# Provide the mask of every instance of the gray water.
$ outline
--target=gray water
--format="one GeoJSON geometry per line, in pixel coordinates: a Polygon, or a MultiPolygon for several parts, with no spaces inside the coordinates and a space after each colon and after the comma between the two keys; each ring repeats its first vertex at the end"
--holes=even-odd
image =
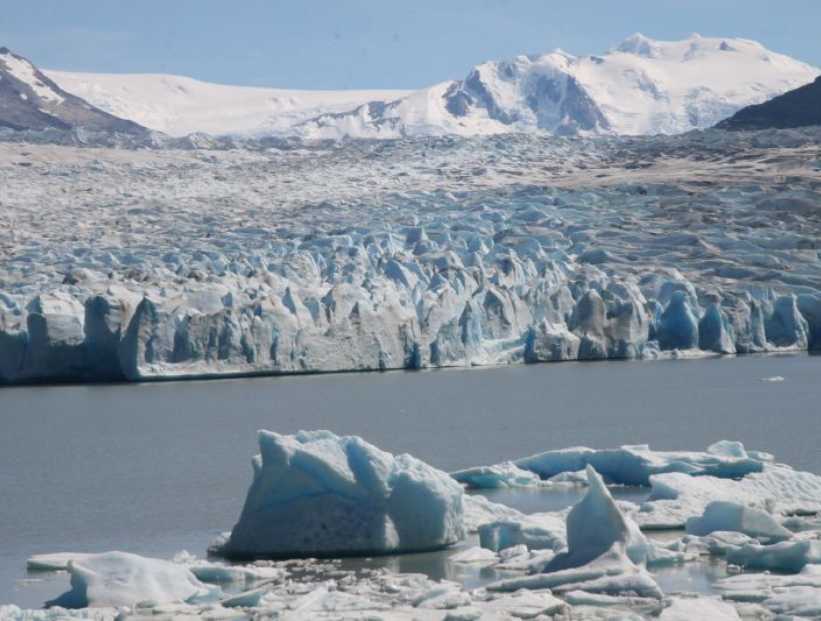
{"type": "MultiPolygon", "coordinates": [[[[821,393],[821,358],[803,355],[653,362],[569,363],[485,369],[268,378],[130,385],[87,385],[2,388],[0,394],[0,601],[36,607],[60,592],[65,580],[25,575],[25,559],[35,553],[118,549],[167,558],[183,548],[202,556],[211,538],[234,525],[251,478],[250,457],[255,451],[255,430],[265,428],[283,432],[320,428],[360,435],[389,452],[409,452],[445,470],[501,461],[552,448],[580,445],[599,447],[646,443],[657,449],[702,449],[718,439],[742,440],[747,447],[767,450],[799,469],[821,472],[819,397],[821,393]],[[783,383],[761,382],[770,376],[784,376],[783,383]]],[[[574,499],[523,494],[505,499],[527,511],[547,510],[570,504],[574,499]]],[[[392,562],[403,567],[426,566],[426,560],[407,557],[392,562]]],[[[701,573],[693,581],[709,580],[701,573]]],[[[667,576],[674,583],[682,576],[667,576]]]]}

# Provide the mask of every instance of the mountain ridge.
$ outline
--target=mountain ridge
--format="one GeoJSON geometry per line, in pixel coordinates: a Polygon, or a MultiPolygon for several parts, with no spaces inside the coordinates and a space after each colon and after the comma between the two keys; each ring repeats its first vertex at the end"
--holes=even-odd
{"type": "Polygon", "coordinates": [[[633,135],[672,134],[711,127],[748,105],[761,103],[813,80],[821,69],[772,51],[749,39],[703,37],[697,34],[679,41],[661,41],[636,33],[601,55],[575,56],[561,50],[477,64],[462,80],[449,80],[416,91],[298,91],[217,85],[179,76],[90,74],[45,71],[54,81],[106,111],[178,137],[197,132],[219,135],[294,137],[312,139],[368,138],[381,139],[438,135],[483,135],[512,132],[543,132],[555,135],[633,135]]]}
{"type": "Polygon", "coordinates": [[[16,130],[32,130],[55,129],[66,130],[78,128],[135,135],[148,135],[150,130],[132,121],[117,117],[97,108],[81,98],[66,91],[42,72],[28,59],[13,52],[8,47],[0,47],[0,126],[16,130]]]}
{"type": "Polygon", "coordinates": [[[731,117],[719,123],[716,128],[730,130],[755,130],[773,128],[781,129],[817,125],[821,125],[821,76],[813,82],[781,95],[761,104],[751,106],[744,108],[731,117]]]}

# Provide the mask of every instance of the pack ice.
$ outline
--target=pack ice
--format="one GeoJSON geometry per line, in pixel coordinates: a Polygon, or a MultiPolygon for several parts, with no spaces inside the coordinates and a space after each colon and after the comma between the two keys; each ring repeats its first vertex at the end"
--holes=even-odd
{"type": "Polygon", "coordinates": [[[364,555],[429,550],[445,547],[462,539],[464,535],[462,497],[462,488],[449,476],[406,454],[395,456],[380,450],[357,437],[340,437],[330,432],[301,432],[293,436],[285,436],[266,431],[259,431],[260,454],[253,458],[254,477],[238,522],[220,553],[233,558],[300,556],[364,555]]]}
{"type": "Polygon", "coordinates": [[[821,322],[817,208],[821,170],[813,166],[821,139],[817,129],[748,133],[705,132],[673,137],[575,139],[517,135],[330,144],[232,142],[136,150],[77,147],[0,141],[0,248],[0,382],[11,383],[56,379],[88,380],[187,377],[431,367],[613,358],[648,358],[801,350],[818,347],[821,322]]]}

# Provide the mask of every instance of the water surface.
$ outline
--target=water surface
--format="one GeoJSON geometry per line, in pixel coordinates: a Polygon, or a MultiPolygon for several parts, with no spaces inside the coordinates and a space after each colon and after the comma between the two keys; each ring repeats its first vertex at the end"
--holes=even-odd
{"type": "MultiPolygon", "coordinates": [[[[203,556],[209,540],[235,522],[251,477],[250,457],[256,450],[255,431],[261,427],[285,433],[321,427],[342,434],[358,434],[389,452],[409,452],[445,470],[501,461],[548,449],[584,445],[600,448],[645,442],[658,449],[702,449],[718,439],[742,440],[748,447],[772,451],[778,459],[802,469],[821,473],[821,418],[818,413],[821,358],[803,355],[653,362],[568,363],[485,369],[289,377],[144,384],[19,387],[0,389],[0,602],[35,606],[58,594],[63,583],[25,581],[25,559],[35,553],[118,549],[167,558],[183,548],[203,556]],[[760,380],[783,375],[782,383],[760,380]]],[[[549,510],[572,503],[576,495],[560,499],[523,493],[505,499],[526,511],[549,510]]],[[[394,562],[401,568],[427,565],[407,556],[394,562]]]]}

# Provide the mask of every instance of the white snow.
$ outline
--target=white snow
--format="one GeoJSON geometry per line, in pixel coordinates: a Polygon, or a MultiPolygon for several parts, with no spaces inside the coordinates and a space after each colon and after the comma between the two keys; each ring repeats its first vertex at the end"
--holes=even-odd
{"type": "Polygon", "coordinates": [[[367,137],[376,138],[451,134],[472,135],[541,130],[551,132],[575,131],[626,134],[668,134],[709,127],[747,105],[755,104],[814,80],[819,69],[769,50],[752,40],[693,36],[680,41],[656,41],[637,34],[602,56],[574,56],[562,51],[478,64],[463,82],[447,81],[416,91],[303,91],[219,85],[179,76],[147,74],[103,74],[45,71],[61,87],[112,114],[176,136],[194,133],[262,135],[298,135],[311,138],[367,137]],[[453,96],[458,93],[469,102],[462,113],[454,113],[453,96]]]}
{"type": "Polygon", "coordinates": [[[4,65],[11,75],[31,88],[37,96],[46,102],[52,104],[62,104],[65,100],[62,96],[40,80],[37,76],[35,67],[25,59],[18,57],[11,53],[0,54],[0,65],[4,65]]]}
{"type": "Polygon", "coordinates": [[[105,74],[44,70],[46,75],[68,92],[78,96],[106,112],[173,136],[182,136],[193,133],[255,135],[286,133],[297,124],[320,114],[345,112],[370,101],[398,99],[408,91],[395,90],[308,91],[214,84],[180,76],[157,74],[105,74]]]}
{"type": "Polygon", "coordinates": [[[229,557],[300,556],[360,554],[430,550],[445,547],[464,537],[462,487],[447,475],[408,455],[393,456],[356,437],[340,437],[328,431],[301,432],[291,437],[261,430],[258,435],[261,453],[253,458],[254,477],[240,517],[222,551],[229,557]]]}
{"type": "Polygon", "coordinates": [[[470,135],[539,130],[555,133],[613,133],[623,135],[672,134],[712,126],[746,105],[756,104],[813,81],[819,69],[770,50],[755,42],[743,39],[709,38],[695,35],[680,41],[657,41],[637,34],[602,56],[574,56],[563,51],[479,64],[462,82],[446,82],[415,92],[374,112],[372,108],[362,108],[342,117],[323,116],[303,126],[303,135],[314,138],[338,138],[344,136],[395,138],[403,136],[451,134],[470,135]]]}

